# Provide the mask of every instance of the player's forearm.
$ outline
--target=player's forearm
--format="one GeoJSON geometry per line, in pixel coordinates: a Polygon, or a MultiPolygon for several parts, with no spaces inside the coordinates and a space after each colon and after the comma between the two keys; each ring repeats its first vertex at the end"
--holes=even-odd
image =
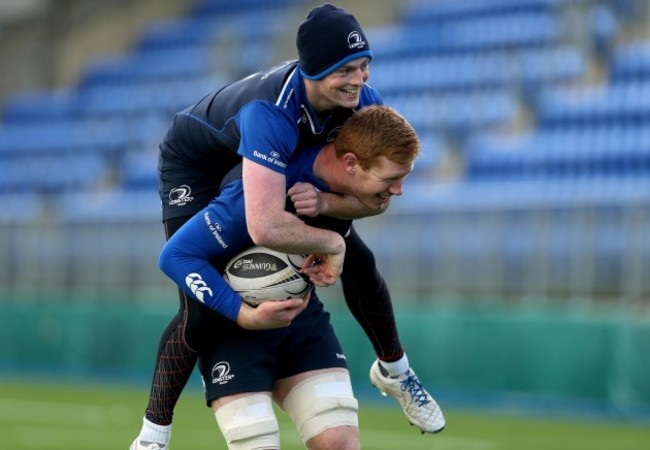
{"type": "Polygon", "coordinates": [[[244,160],[243,169],[243,181],[247,229],[251,238],[256,245],[267,247],[277,251],[296,254],[313,254],[340,255],[344,253],[345,243],[340,235],[332,231],[317,228],[306,225],[296,216],[285,211],[286,191],[285,177],[250,161],[244,160]]]}
{"type": "MultiPolygon", "coordinates": [[[[202,303],[212,310],[223,315],[233,321],[237,319],[242,303],[242,299],[226,282],[220,273],[206,260],[193,254],[182,245],[186,242],[173,238],[164,246],[159,259],[159,269],[172,280],[193,299],[202,303]]],[[[182,228],[177,236],[181,236],[182,228]]]]}
{"type": "Polygon", "coordinates": [[[380,214],[383,210],[374,210],[370,209],[364,205],[355,197],[351,195],[346,195],[334,193],[320,192],[322,208],[321,214],[339,219],[350,220],[361,219],[361,218],[374,216],[380,214]]]}
{"type": "Polygon", "coordinates": [[[345,243],[342,237],[336,232],[308,226],[295,216],[285,212],[275,216],[270,214],[265,216],[263,222],[252,220],[248,222],[248,230],[254,243],[277,251],[294,254],[327,254],[334,255],[343,253],[345,249],[345,243]]]}

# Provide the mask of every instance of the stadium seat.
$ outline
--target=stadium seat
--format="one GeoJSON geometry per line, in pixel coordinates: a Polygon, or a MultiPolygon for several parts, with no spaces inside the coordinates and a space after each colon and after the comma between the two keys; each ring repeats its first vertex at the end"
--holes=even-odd
{"type": "Polygon", "coordinates": [[[0,191],[7,193],[33,192],[40,193],[59,193],[65,190],[74,190],[90,188],[95,186],[102,181],[108,170],[108,166],[100,155],[80,154],[68,154],[58,155],[51,154],[43,155],[34,155],[11,158],[0,163],[4,174],[0,182],[0,191]]]}
{"type": "Polygon", "coordinates": [[[115,189],[92,192],[85,192],[81,191],[65,193],[58,198],[55,207],[56,217],[63,223],[110,223],[125,223],[141,221],[150,222],[160,220],[160,199],[156,188],[150,188],[136,190],[132,189],[128,190],[115,189]]]}
{"type": "MultiPolygon", "coordinates": [[[[46,210],[45,205],[45,200],[40,194],[33,192],[5,192],[0,186],[0,202],[3,206],[0,210],[0,225],[14,225],[29,224],[41,219],[46,210]]],[[[0,165],[0,174],[5,174],[1,164],[0,165]]]]}
{"type": "MultiPolygon", "coordinates": [[[[548,251],[550,265],[547,288],[579,285],[585,281],[574,276],[576,249],[592,238],[595,263],[589,270],[602,286],[616,284],[629,240],[612,210],[647,211],[650,197],[650,41],[625,41],[630,35],[620,33],[627,20],[618,3],[575,0],[414,0],[396,3],[401,12],[393,23],[367,30],[375,53],[370,81],[387,103],[402,113],[418,131],[423,151],[401,197],[395,201],[387,215],[396,214],[408,229],[403,240],[387,242],[377,250],[391,264],[400,264],[392,255],[407,249],[415,253],[427,244],[425,260],[431,263],[408,275],[413,283],[430,275],[429,268],[457,264],[469,273],[494,255],[500,256],[494,279],[464,280],[473,288],[498,283],[522,288],[531,275],[531,261],[548,251]],[[470,225],[449,231],[444,221],[458,218],[485,218],[495,229],[474,231],[470,225]],[[571,213],[584,208],[594,209],[594,224],[589,237],[582,236],[571,213]],[[541,210],[549,216],[544,242],[535,242],[531,222],[541,210]],[[441,182],[438,176],[445,156],[458,163],[451,182],[441,182]],[[566,20],[583,13],[585,28],[571,28],[566,20]],[[597,43],[612,45],[600,58],[593,50],[597,43]],[[436,229],[452,237],[446,242],[435,241],[436,229]],[[424,225],[419,228],[412,223],[419,217],[424,225]],[[491,233],[489,246],[481,233],[491,233]],[[501,221],[497,226],[489,220],[495,216],[501,221]]],[[[297,0],[194,0],[187,15],[146,26],[129,52],[96,59],[81,72],[79,85],[65,90],[39,91],[15,95],[3,104],[0,132],[0,224],[42,219],[44,204],[61,223],[120,224],[161,220],[157,190],[157,146],[174,114],[235,77],[272,63],[274,37],[286,35],[287,12],[302,4],[297,0]]],[[[650,244],[637,242],[650,255],[650,244]]]]}
{"type": "Polygon", "coordinates": [[[210,38],[214,33],[213,28],[216,24],[214,19],[210,17],[192,16],[172,20],[168,20],[157,22],[146,29],[139,35],[138,48],[141,51],[156,50],[169,48],[188,47],[194,46],[199,47],[209,44],[210,38]]]}
{"type": "Polygon", "coordinates": [[[86,87],[98,84],[122,84],[128,82],[156,81],[184,77],[192,77],[209,74],[212,68],[213,60],[210,56],[210,49],[201,47],[188,46],[169,49],[161,49],[155,48],[128,53],[117,57],[107,57],[91,62],[85,69],[82,79],[81,86],[86,87]]]}
{"type": "Polygon", "coordinates": [[[136,190],[144,188],[157,189],[158,185],[158,174],[157,170],[158,158],[158,153],[155,147],[151,149],[145,149],[138,151],[133,151],[126,154],[120,166],[120,172],[122,177],[121,184],[124,190],[136,190]]]}
{"type": "Polygon", "coordinates": [[[440,131],[465,132],[475,131],[490,126],[504,124],[514,119],[517,112],[517,101],[512,92],[504,89],[486,89],[464,92],[458,92],[422,94],[413,93],[393,96],[385,96],[385,101],[392,105],[406,117],[417,130],[423,131],[436,130],[440,131]]]}
{"type": "Polygon", "coordinates": [[[19,157],[51,153],[57,154],[65,151],[70,148],[71,136],[71,131],[68,120],[62,119],[47,121],[49,120],[36,121],[32,120],[23,122],[20,121],[8,123],[0,127],[0,156],[15,156],[19,157]]]}
{"type": "Polygon", "coordinates": [[[300,0],[196,0],[191,13],[196,16],[208,16],[230,14],[234,12],[249,11],[255,11],[256,14],[260,14],[260,10],[271,9],[278,9],[295,4],[300,0]]]}
{"type": "Polygon", "coordinates": [[[423,22],[438,22],[463,18],[483,17],[500,14],[532,12],[551,12],[565,0],[494,0],[487,2],[483,0],[466,0],[462,1],[452,0],[440,0],[432,3],[426,0],[410,1],[402,10],[402,20],[408,24],[415,24],[423,22]]]}
{"type": "Polygon", "coordinates": [[[629,123],[647,123],[650,119],[650,80],[643,81],[629,80],[578,89],[571,89],[563,87],[549,87],[541,91],[535,100],[541,125],[576,123],[588,124],[629,123]]]}
{"type": "Polygon", "coordinates": [[[2,110],[2,118],[4,123],[8,124],[50,120],[59,121],[70,117],[77,112],[78,103],[75,90],[70,89],[56,89],[58,90],[39,91],[29,92],[13,95],[3,103],[2,110]]]}
{"type": "Polygon", "coordinates": [[[573,178],[590,179],[622,179],[649,176],[650,144],[650,134],[645,126],[628,124],[627,125],[599,126],[566,125],[561,127],[542,128],[536,132],[507,137],[487,133],[476,136],[468,143],[468,180],[477,180],[509,178],[524,179],[533,177],[543,179],[569,179],[573,178]]]}
{"type": "Polygon", "coordinates": [[[639,79],[649,80],[650,76],[650,41],[635,41],[624,44],[614,51],[612,63],[612,76],[614,80],[639,79]]]}

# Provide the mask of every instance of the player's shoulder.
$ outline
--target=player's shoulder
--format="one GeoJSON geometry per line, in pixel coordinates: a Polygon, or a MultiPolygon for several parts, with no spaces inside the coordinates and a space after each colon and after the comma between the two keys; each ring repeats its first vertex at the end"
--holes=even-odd
{"type": "Polygon", "coordinates": [[[277,103],[286,89],[286,85],[291,82],[292,76],[296,71],[297,61],[292,60],[284,62],[265,70],[254,73],[234,83],[231,89],[236,90],[248,97],[252,98],[265,99],[277,103]]]}
{"type": "Polygon", "coordinates": [[[359,107],[374,105],[383,105],[384,103],[382,98],[379,92],[370,84],[366,83],[361,91],[360,98],[359,107]]]}

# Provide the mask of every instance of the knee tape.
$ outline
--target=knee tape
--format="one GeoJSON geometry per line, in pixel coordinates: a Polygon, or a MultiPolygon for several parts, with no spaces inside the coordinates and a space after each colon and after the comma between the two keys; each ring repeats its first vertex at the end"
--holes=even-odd
{"type": "Polygon", "coordinates": [[[358,403],[353,394],[349,374],[345,372],[332,372],[315,376],[305,380],[296,385],[288,394],[282,406],[292,419],[296,425],[304,443],[328,428],[340,426],[353,426],[358,427],[358,403]]]}
{"type": "Polygon", "coordinates": [[[268,395],[260,394],[254,394],[237,399],[222,406],[215,412],[215,417],[223,435],[227,442],[229,450],[280,449],[279,426],[272,405],[271,399],[268,395]]]}

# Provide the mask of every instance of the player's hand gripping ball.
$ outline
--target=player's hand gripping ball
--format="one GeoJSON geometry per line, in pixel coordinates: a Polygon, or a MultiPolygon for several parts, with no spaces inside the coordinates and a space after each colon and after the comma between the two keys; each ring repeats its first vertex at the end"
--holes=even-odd
{"type": "Polygon", "coordinates": [[[305,258],[301,255],[290,255],[259,246],[255,246],[236,255],[227,263],[224,274],[224,278],[232,288],[236,292],[250,305],[255,306],[262,302],[272,300],[284,300],[294,298],[304,298],[314,285],[299,272],[305,258]]]}

